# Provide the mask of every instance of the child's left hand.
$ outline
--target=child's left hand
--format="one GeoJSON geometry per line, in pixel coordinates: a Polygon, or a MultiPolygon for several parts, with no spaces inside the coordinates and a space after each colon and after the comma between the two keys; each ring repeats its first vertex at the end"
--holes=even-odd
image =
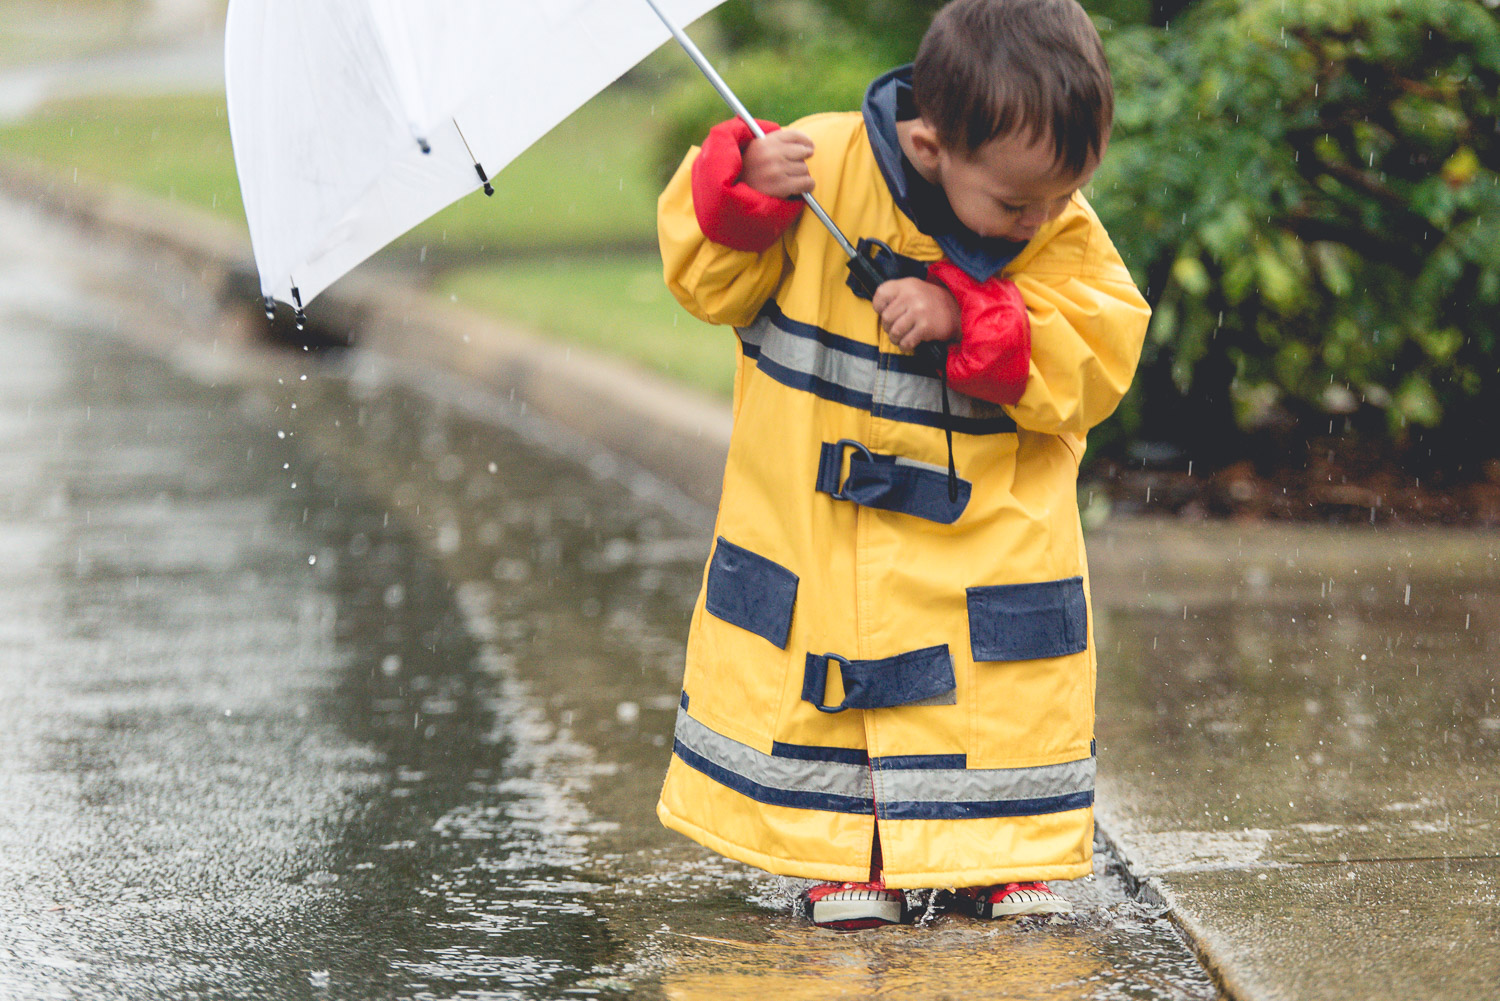
{"type": "Polygon", "coordinates": [[[955,339],[961,331],[961,315],[957,300],[946,288],[919,278],[903,278],[884,282],[877,289],[872,299],[872,303],[893,343],[902,350],[910,351],[923,342],[936,340],[945,341],[955,339]]]}

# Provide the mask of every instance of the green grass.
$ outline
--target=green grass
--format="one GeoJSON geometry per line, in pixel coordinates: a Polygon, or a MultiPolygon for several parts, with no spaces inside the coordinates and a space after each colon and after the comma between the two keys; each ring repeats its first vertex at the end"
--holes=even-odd
{"type": "MultiPolygon", "coordinates": [[[[726,397],[733,386],[734,335],[698,322],[677,305],[663,285],[654,248],[656,181],[652,159],[656,122],[651,92],[643,88],[618,87],[605,91],[496,176],[494,198],[474,192],[396,241],[386,258],[408,262],[413,278],[480,310],[639,362],[683,382],[726,397]]],[[[208,210],[244,225],[223,99],[215,94],[172,97],[85,99],[51,104],[27,121],[0,128],[0,155],[19,155],[66,176],[111,183],[208,210]]]]}
{"type": "Polygon", "coordinates": [[[653,254],[617,255],[596,259],[573,257],[497,263],[446,272],[436,284],[437,290],[483,312],[515,319],[529,326],[553,332],[570,341],[635,361],[677,380],[727,398],[732,391],[736,340],[731,329],[704,324],[680,308],[663,284],[660,261],[653,254]]]}
{"type": "Polygon", "coordinates": [[[403,242],[500,247],[530,250],[563,247],[651,246],[654,242],[657,184],[653,172],[652,152],[657,130],[653,95],[643,90],[617,87],[600,94],[492,178],[496,193],[491,199],[475,191],[403,237],[403,242]]]}
{"type": "MultiPolygon", "coordinates": [[[[621,88],[604,92],[494,177],[495,196],[471,193],[396,241],[400,245],[441,244],[452,254],[498,248],[530,251],[569,247],[647,247],[654,241],[656,183],[652,173],[653,105],[650,94],[621,88]]],[[[224,103],[218,95],[189,95],[145,98],[91,98],[52,103],[24,122],[0,128],[0,151],[19,154],[68,174],[122,184],[147,193],[216,211],[244,222],[224,103]]]]}
{"type": "Polygon", "coordinates": [[[51,103],[24,121],[0,128],[0,154],[19,155],[71,177],[120,184],[146,193],[215,211],[244,223],[222,97],[196,95],[156,98],[91,98],[51,103]]]}

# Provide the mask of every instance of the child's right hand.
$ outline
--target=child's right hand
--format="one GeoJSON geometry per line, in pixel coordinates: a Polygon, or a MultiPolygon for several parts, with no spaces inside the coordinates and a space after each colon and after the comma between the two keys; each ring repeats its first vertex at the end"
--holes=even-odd
{"type": "Polygon", "coordinates": [[[791,199],[812,191],[815,186],[805,161],[814,153],[813,143],[805,134],[793,129],[780,129],[753,140],[744,147],[742,154],[743,164],[739,180],[761,193],[780,198],[791,199]]]}

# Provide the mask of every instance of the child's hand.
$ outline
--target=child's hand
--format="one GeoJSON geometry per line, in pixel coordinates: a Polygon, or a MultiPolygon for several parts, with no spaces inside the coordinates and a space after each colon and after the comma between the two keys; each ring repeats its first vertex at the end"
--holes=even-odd
{"type": "Polygon", "coordinates": [[[956,299],[946,288],[919,278],[903,278],[884,282],[877,289],[871,302],[879,315],[882,324],[896,346],[906,351],[914,350],[920,343],[933,340],[946,341],[958,337],[961,327],[961,313],[956,299]]]}
{"type": "Polygon", "coordinates": [[[780,129],[753,140],[744,147],[742,154],[743,163],[740,180],[752,188],[765,194],[780,198],[794,198],[813,190],[814,184],[805,161],[814,153],[813,143],[805,134],[793,129],[780,129]]]}

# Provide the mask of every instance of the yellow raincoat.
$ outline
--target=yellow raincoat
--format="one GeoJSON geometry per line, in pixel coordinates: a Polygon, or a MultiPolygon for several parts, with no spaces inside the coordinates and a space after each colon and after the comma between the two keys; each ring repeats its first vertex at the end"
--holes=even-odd
{"type": "MultiPolygon", "coordinates": [[[[845,255],[828,232],[805,214],[765,253],[732,250],[704,238],[694,215],[690,176],[693,150],[659,200],[659,233],[667,283],[686,309],[708,322],[734,325],[741,341],[733,401],[734,424],[713,548],[693,617],[673,755],[657,811],[663,823],[717,852],[775,873],[831,881],[865,881],[878,823],[885,884],[894,887],[966,886],[1083,876],[1091,872],[1095,663],[1075,477],[1088,430],[1112,413],[1133,378],[1149,312],[1104,230],[1081,194],[1004,269],[1025,300],[1033,343],[1028,383],[1015,407],[952,394],[953,449],[962,492],[950,505],[940,383],[890,342],[871,306],[846,288],[845,255]]],[[[819,200],[846,235],[882,239],[900,254],[931,262],[942,253],[893,203],[857,113],[813,116],[796,124],[817,146],[809,163],[819,200]]]]}

